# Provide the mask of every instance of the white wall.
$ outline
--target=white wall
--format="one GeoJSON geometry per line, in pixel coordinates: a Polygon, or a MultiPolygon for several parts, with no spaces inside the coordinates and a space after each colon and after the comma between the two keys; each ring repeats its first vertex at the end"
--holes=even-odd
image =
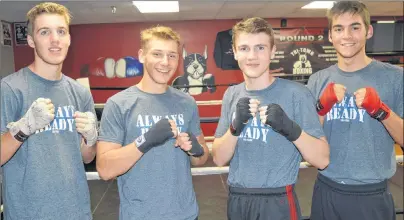
{"type": "MultiPolygon", "coordinates": [[[[0,78],[2,78],[14,72],[15,71],[14,58],[14,54],[13,47],[7,46],[5,46],[0,43],[0,78]]],[[[0,19],[1,21],[1,16],[0,19]]],[[[14,45],[14,40],[13,43],[14,45]]]]}
{"type": "MultiPolygon", "coordinates": [[[[7,46],[3,46],[1,42],[0,43],[0,79],[14,72],[15,71],[14,58],[14,54],[13,47],[7,46]]],[[[2,200],[2,169],[0,166],[0,201],[1,207],[3,203],[2,200]]],[[[0,34],[4,34],[2,32],[2,28],[0,26],[0,34]]],[[[0,21],[2,20],[0,14],[0,21]]]]}

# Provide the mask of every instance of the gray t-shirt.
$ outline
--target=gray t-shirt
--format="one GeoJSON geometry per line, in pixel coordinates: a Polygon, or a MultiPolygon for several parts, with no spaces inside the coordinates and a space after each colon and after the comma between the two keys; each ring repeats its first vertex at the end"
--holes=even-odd
{"type": "MultiPolygon", "coordinates": [[[[159,220],[163,219],[170,220],[194,220],[197,216],[199,211],[192,182],[190,157],[181,149],[174,146],[175,138],[168,140],[165,144],[153,148],[141,157],[135,165],[124,174],[118,177],[118,186],[120,198],[120,220],[159,220]]],[[[152,94],[141,91],[137,86],[133,86],[109,98],[104,108],[101,121],[99,141],[113,142],[125,146],[133,142],[139,136],[144,133],[162,118],[167,118],[175,121],[179,130],[183,132],[190,131],[196,136],[201,134],[199,115],[195,100],[189,95],[170,87],[164,94],[152,94]]]]}
{"type": "MultiPolygon", "coordinates": [[[[299,165],[302,159],[301,155],[295,145],[280,134],[273,130],[270,126],[262,124],[257,113],[256,118],[250,119],[238,139],[234,155],[230,162],[228,181],[229,185],[234,187],[251,188],[269,188],[285,186],[296,182],[299,169],[299,165]]],[[[276,78],[274,82],[268,87],[262,90],[251,91],[247,91],[244,82],[238,85],[229,87],[226,91],[223,98],[220,120],[215,135],[218,138],[224,135],[229,128],[230,123],[235,116],[236,106],[239,99],[243,97],[248,97],[260,100],[262,107],[271,103],[279,104],[291,120],[293,120],[307,133],[317,138],[324,136],[315,108],[315,103],[310,91],[304,85],[284,79],[276,78]]]]}
{"type": "Polygon", "coordinates": [[[321,173],[337,182],[348,184],[360,184],[380,182],[393,176],[396,170],[395,158],[394,141],[382,123],[370,117],[366,110],[356,106],[353,93],[360,88],[373,87],[379,95],[382,101],[386,104],[399,116],[403,118],[403,69],[392,65],[373,60],[369,65],[362,69],[354,72],[344,72],[335,64],[326,69],[319,71],[311,76],[308,82],[308,87],[312,92],[315,98],[319,99],[323,91],[330,82],[334,82],[343,85],[347,88],[346,95],[341,103],[335,104],[328,114],[324,116],[324,131],[330,144],[330,165],[324,170],[321,173]]]}
{"type": "Polygon", "coordinates": [[[73,116],[74,111],[84,112],[89,111],[94,112],[94,103],[90,92],[74,80],[64,75],[57,81],[47,80],[35,74],[27,68],[24,68],[6,77],[1,80],[1,134],[8,132],[6,124],[17,121],[23,116],[34,101],[39,98],[50,98],[55,107],[55,119],[43,129],[38,130],[25,141],[10,160],[3,165],[4,203],[4,214],[6,220],[29,220],[33,219],[50,220],[92,220],[89,191],[80,148],[82,135],[77,132],[73,116]]]}

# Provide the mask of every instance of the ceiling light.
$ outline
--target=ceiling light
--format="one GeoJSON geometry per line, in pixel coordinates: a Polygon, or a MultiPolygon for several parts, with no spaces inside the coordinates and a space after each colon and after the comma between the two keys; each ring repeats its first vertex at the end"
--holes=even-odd
{"type": "Polygon", "coordinates": [[[131,2],[136,6],[141,13],[155,13],[174,12],[179,12],[179,6],[178,1],[135,1],[131,2]]]}
{"type": "Polygon", "coordinates": [[[389,21],[377,21],[377,23],[395,23],[395,21],[391,20],[389,21]]]}
{"type": "Polygon", "coordinates": [[[302,7],[302,9],[327,9],[331,8],[334,4],[335,1],[314,1],[302,7]]]}

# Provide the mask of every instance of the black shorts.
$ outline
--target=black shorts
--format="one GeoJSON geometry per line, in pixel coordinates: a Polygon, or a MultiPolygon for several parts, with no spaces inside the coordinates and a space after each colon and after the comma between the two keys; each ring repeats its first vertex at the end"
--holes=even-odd
{"type": "Polygon", "coordinates": [[[301,219],[301,213],[297,197],[294,190],[294,186],[290,185],[285,187],[273,188],[241,188],[229,187],[229,195],[227,207],[227,215],[229,220],[296,220],[301,219]]]}
{"type": "Polygon", "coordinates": [[[379,183],[360,185],[350,185],[337,183],[326,177],[320,174],[319,174],[314,186],[311,211],[311,220],[390,220],[394,220],[396,219],[394,203],[393,197],[388,188],[388,184],[387,180],[379,183]]]}

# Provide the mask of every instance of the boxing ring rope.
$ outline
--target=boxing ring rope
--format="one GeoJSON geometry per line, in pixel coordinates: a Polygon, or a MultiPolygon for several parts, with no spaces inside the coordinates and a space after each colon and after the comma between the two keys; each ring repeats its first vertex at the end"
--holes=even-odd
{"type": "MultiPolygon", "coordinates": [[[[310,74],[294,74],[280,73],[279,71],[275,70],[274,71],[274,72],[270,74],[275,77],[288,79],[301,83],[306,84],[308,80],[308,77],[312,75],[310,74]]],[[[169,85],[172,87],[177,89],[186,88],[190,88],[209,87],[207,88],[226,87],[233,86],[238,84],[240,83],[225,83],[221,84],[211,84],[191,85],[169,85]]],[[[129,87],[90,87],[90,85],[87,86],[92,90],[124,90],[128,88],[129,87]]]]}
{"type": "MultiPolygon", "coordinates": [[[[191,168],[191,172],[193,176],[200,175],[210,175],[228,173],[229,169],[228,165],[223,167],[205,167],[191,168]]],[[[204,118],[200,118],[200,123],[216,123],[218,122],[220,118],[218,117],[202,117],[204,118]]],[[[214,104],[216,105],[220,105],[222,101],[220,100],[213,100],[209,101],[200,101],[196,103],[199,105],[210,105],[214,104]]],[[[100,178],[97,172],[86,172],[87,178],[87,180],[100,180],[100,178]]],[[[313,167],[312,165],[307,162],[301,162],[299,168],[302,169],[306,168],[313,167]]],[[[399,162],[403,162],[403,155],[397,155],[396,158],[397,163],[399,162]]],[[[205,141],[212,141],[215,139],[214,136],[207,136],[206,138],[205,136],[205,141]]],[[[99,108],[97,109],[103,108],[105,104],[95,104],[95,108],[99,108]]],[[[210,154],[212,151],[211,142],[207,143],[209,150],[210,154]]]]}
{"type": "MultiPolygon", "coordinates": [[[[215,105],[220,105],[222,104],[222,100],[211,100],[207,101],[196,101],[196,102],[198,106],[215,105]]],[[[97,103],[93,106],[95,106],[95,109],[103,109],[105,105],[105,103],[97,103]]]]}
{"type": "MultiPolygon", "coordinates": [[[[225,167],[203,167],[191,168],[191,172],[193,176],[210,175],[222,174],[230,172],[229,171],[229,167],[227,166],[223,166],[225,167]]],[[[87,180],[100,180],[100,178],[98,174],[98,172],[86,172],[87,180]]],[[[300,165],[300,169],[304,169],[306,168],[313,167],[312,165],[307,162],[301,162],[300,165]]],[[[403,162],[403,155],[397,155],[396,158],[396,163],[403,162]]]]}

